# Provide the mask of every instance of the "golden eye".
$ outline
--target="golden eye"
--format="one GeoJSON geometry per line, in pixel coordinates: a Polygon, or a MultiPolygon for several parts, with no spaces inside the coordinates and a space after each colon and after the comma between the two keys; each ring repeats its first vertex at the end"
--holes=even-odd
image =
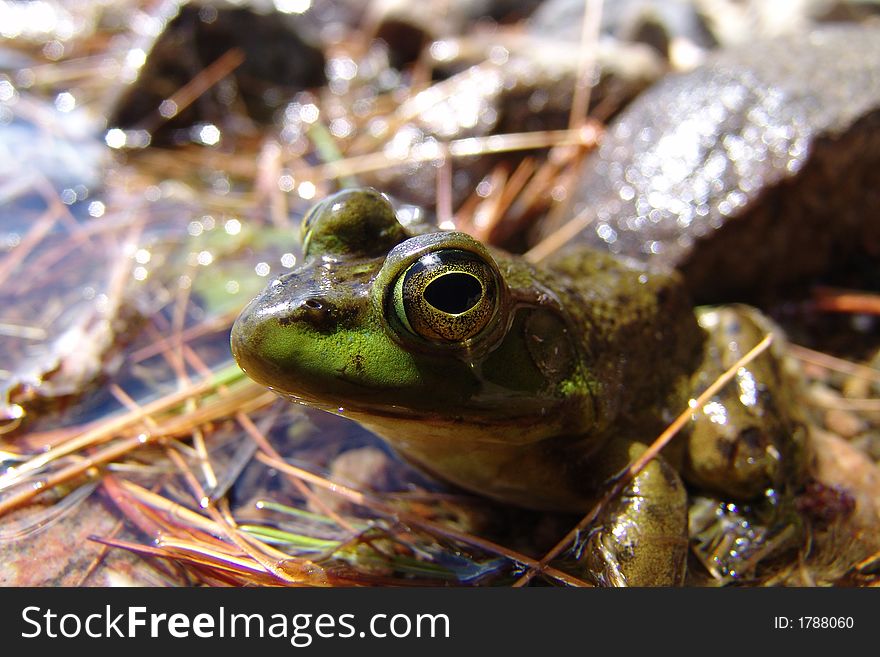
{"type": "Polygon", "coordinates": [[[472,338],[481,332],[498,311],[498,286],[494,269],[478,255],[468,251],[453,249],[445,249],[424,255],[410,266],[398,279],[394,287],[393,298],[394,311],[399,321],[411,332],[428,340],[444,342],[460,342],[472,338]]]}

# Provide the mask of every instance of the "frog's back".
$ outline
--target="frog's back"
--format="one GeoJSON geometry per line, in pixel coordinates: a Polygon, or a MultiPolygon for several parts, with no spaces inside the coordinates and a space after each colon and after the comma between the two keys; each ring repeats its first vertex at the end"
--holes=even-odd
{"type": "MultiPolygon", "coordinates": [[[[577,360],[585,365],[594,380],[601,383],[602,391],[595,403],[602,408],[601,417],[613,417],[619,432],[623,418],[631,419],[670,404],[677,407],[685,403],[682,386],[696,367],[701,356],[704,336],[696,321],[691,300],[679,273],[652,262],[643,262],[602,252],[585,245],[574,244],[544,261],[542,268],[546,277],[542,282],[560,300],[568,319],[568,330],[577,335],[576,342],[580,345],[577,360]],[[650,365],[663,362],[662,368],[650,365]]],[[[662,423],[649,429],[658,433],[666,425],[662,423]]],[[[648,427],[648,421],[642,418],[642,428],[648,427]]]]}
{"type": "MultiPolygon", "coordinates": [[[[880,29],[837,25],[816,32],[727,51],[691,73],[669,77],[641,96],[611,125],[599,150],[587,163],[574,197],[572,215],[588,222],[576,239],[603,249],[680,268],[699,300],[721,301],[757,284],[785,283],[826,268],[831,260],[858,247],[880,255],[880,101],[880,29]]],[[[544,236],[559,226],[544,226],[544,236]]]]}

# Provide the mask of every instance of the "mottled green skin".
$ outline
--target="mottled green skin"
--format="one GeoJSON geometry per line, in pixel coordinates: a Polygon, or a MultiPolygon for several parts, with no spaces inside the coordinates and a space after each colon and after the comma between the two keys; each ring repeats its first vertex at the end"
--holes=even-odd
{"type": "MultiPolygon", "coordinates": [[[[353,418],[390,442],[400,453],[435,475],[468,489],[502,501],[534,509],[584,512],[595,503],[597,495],[687,404],[693,389],[719,362],[696,318],[678,274],[578,247],[537,268],[518,257],[490,250],[462,233],[444,232],[408,236],[397,221],[390,204],[374,190],[351,190],[325,200],[306,218],[304,264],[272,284],[243,311],[232,330],[232,352],[251,378],[296,400],[353,418]],[[420,258],[452,249],[465,252],[485,262],[484,297],[492,303],[492,317],[472,336],[447,341],[414,333],[398,295],[400,277],[420,258]]],[[[655,585],[681,582],[687,546],[685,490],[675,468],[657,458],[637,477],[600,520],[600,530],[592,533],[583,561],[599,583],[655,585]]],[[[719,443],[712,419],[698,418],[675,460],[722,491],[753,496],[786,479],[784,448],[760,454],[762,446],[782,442],[754,430],[753,450],[742,463],[729,458],[730,447],[719,443]],[[735,484],[758,469],[764,475],[756,488],[735,484]],[[699,467],[703,459],[712,464],[706,472],[699,467]]],[[[724,399],[731,419],[739,415],[737,399],[724,399]]],[[[727,330],[724,345],[739,339],[727,330]]]]}

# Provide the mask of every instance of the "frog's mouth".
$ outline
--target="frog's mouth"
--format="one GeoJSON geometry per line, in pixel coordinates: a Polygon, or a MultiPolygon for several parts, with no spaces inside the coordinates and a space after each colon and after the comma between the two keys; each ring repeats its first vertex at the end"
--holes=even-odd
{"type": "Polygon", "coordinates": [[[477,412],[478,417],[467,414],[453,414],[437,411],[424,411],[391,404],[357,404],[335,405],[322,400],[272,389],[280,396],[294,403],[300,404],[355,421],[403,451],[420,444],[429,445],[442,444],[463,452],[476,447],[498,445],[510,446],[531,444],[546,439],[547,435],[563,429],[556,424],[534,414],[516,415],[509,412],[497,414],[493,417],[483,417],[483,411],[477,412]]]}

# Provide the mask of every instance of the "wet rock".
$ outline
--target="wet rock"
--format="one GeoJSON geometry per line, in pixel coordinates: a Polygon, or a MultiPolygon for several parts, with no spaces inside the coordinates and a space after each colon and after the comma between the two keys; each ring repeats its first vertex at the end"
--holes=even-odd
{"type": "Polygon", "coordinates": [[[192,129],[204,124],[214,124],[224,132],[247,132],[247,120],[268,123],[278,108],[298,91],[324,84],[324,57],[318,45],[318,36],[312,33],[303,17],[296,13],[262,12],[252,8],[205,2],[184,5],[176,16],[170,18],[148,54],[136,81],[120,100],[109,121],[111,127],[148,130],[154,141],[177,143],[191,141],[192,129]],[[221,68],[215,79],[205,73],[213,64],[221,68]]]}
{"type": "MultiPolygon", "coordinates": [[[[774,289],[816,273],[862,249],[880,255],[880,224],[864,219],[880,212],[880,98],[880,30],[864,27],[837,27],[726,51],[690,74],[669,76],[639,97],[610,127],[598,151],[588,159],[573,197],[570,216],[579,216],[568,230],[583,242],[614,252],[682,268],[698,300],[716,302],[730,299],[746,290],[774,289]]],[[[560,222],[541,227],[543,237],[559,228],[560,222]]]]}

